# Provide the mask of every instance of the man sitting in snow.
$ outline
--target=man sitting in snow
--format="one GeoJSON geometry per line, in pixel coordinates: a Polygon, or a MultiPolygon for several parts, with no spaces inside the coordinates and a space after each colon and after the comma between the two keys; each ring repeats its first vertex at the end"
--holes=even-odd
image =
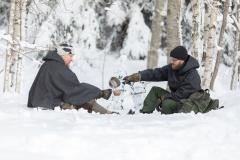
{"type": "Polygon", "coordinates": [[[141,81],[168,81],[169,89],[170,87],[171,93],[159,87],[153,87],[148,94],[144,101],[143,108],[139,111],[142,113],[152,113],[156,109],[161,112],[165,114],[170,114],[179,112],[181,105],[180,100],[188,98],[192,94],[196,92],[201,90],[201,82],[200,77],[196,69],[199,68],[199,64],[197,60],[188,54],[186,48],[182,46],[178,46],[171,51],[170,56],[170,64],[166,65],[161,68],[152,69],[148,69],[143,71],[140,71],[124,78],[126,84],[127,83],[141,81]]]}
{"type": "Polygon", "coordinates": [[[101,114],[109,114],[114,113],[99,105],[95,100],[99,98],[109,99],[111,95],[112,89],[102,90],[92,85],[85,83],[80,83],[77,78],[75,74],[69,69],[69,64],[71,63],[73,54],[72,53],[72,46],[65,44],[61,44],[57,49],[53,51],[49,51],[47,55],[43,59],[45,62],[41,67],[33,83],[29,93],[28,102],[28,107],[32,108],[39,107],[47,109],[54,109],[54,107],[59,106],[63,109],[76,109],[83,108],[88,110],[88,112],[97,112],[101,114]]]}

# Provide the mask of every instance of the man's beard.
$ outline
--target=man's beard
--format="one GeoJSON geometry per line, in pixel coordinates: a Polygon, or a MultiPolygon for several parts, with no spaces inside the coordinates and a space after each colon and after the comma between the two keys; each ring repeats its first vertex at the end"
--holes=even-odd
{"type": "Polygon", "coordinates": [[[180,64],[173,66],[172,64],[171,66],[173,70],[178,70],[182,68],[184,64],[180,64]]]}

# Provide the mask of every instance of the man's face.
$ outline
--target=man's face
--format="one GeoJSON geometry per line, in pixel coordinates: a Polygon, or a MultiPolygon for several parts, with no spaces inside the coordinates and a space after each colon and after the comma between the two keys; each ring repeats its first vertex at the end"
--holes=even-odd
{"type": "Polygon", "coordinates": [[[73,58],[73,55],[69,53],[66,54],[62,56],[62,57],[66,66],[70,66],[68,65],[72,62],[73,58]]]}
{"type": "Polygon", "coordinates": [[[170,57],[170,63],[173,70],[178,70],[183,66],[184,62],[183,60],[175,59],[177,58],[170,57]]]}

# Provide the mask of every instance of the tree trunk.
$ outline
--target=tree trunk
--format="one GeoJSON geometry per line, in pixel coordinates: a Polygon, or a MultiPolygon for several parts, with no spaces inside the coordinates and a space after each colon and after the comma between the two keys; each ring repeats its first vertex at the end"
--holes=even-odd
{"type": "MultiPolygon", "coordinates": [[[[239,59],[238,59],[239,64],[238,64],[238,83],[240,83],[240,53],[238,53],[239,54],[239,59]]],[[[240,52],[240,35],[239,35],[239,39],[238,40],[239,43],[238,43],[238,50],[239,50],[239,52],[240,52]]],[[[240,22],[240,16],[239,16],[239,22],[240,22]]],[[[240,29],[239,32],[240,32],[240,29]]],[[[240,34],[240,33],[239,34],[240,34]]]]}
{"type": "MultiPolygon", "coordinates": [[[[204,29],[203,42],[203,52],[201,60],[203,70],[205,68],[206,56],[207,44],[208,40],[207,42],[209,32],[208,28],[209,30],[210,16],[209,18],[210,14],[209,7],[207,4],[204,4],[205,11],[204,16],[204,25],[203,29],[204,27],[203,31],[204,29]]],[[[201,78],[202,80],[203,78],[203,73],[201,78]]]]}
{"type": "Polygon", "coordinates": [[[20,41],[21,41],[23,37],[22,36],[23,29],[22,28],[23,24],[21,23],[23,22],[22,17],[25,11],[26,11],[24,5],[26,5],[26,1],[24,0],[12,0],[11,2],[11,6],[9,24],[8,32],[11,37],[12,37],[12,41],[8,43],[8,47],[6,55],[5,73],[4,82],[4,92],[15,92],[20,93],[21,83],[22,60],[21,50],[20,45],[20,41]]]}
{"type": "Polygon", "coordinates": [[[180,31],[181,31],[180,27],[181,27],[180,17],[181,1],[182,0],[168,0],[167,18],[167,56],[169,61],[169,54],[173,48],[174,49],[177,46],[181,45],[181,40],[180,42],[181,36],[180,31]]]}
{"type": "MultiPolygon", "coordinates": [[[[236,32],[235,43],[235,52],[234,61],[233,68],[233,72],[232,76],[230,89],[233,90],[233,89],[237,89],[237,84],[239,80],[238,78],[239,76],[239,66],[240,50],[240,32],[239,27],[236,32]]],[[[236,6],[237,4],[237,10],[236,17],[238,21],[239,24],[240,22],[240,0],[238,0],[236,6]]]]}
{"type": "Polygon", "coordinates": [[[150,49],[148,53],[147,68],[154,68],[158,66],[158,50],[160,46],[161,36],[160,37],[161,31],[161,20],[162,22],[161,10],[163,6],[162,0],[156,0],[155,8],[154,15],[155,13],[154,17],[151,28],[152,28],[152,35],[151,40],[150,49]]]}
{"type": "MultiPolygon", "coordinates": [[[[11,48],[12,44],[10,43],[9,42],[7,47],[6,54],[5,69],[4,82],[4,86],[3,91],[5,92],[10,91],[11,78],[10,73],[11,64],[12,58],[12,52],[11,48]]],[[[13,24],[15,11],[15,0],[11,0],[11,4],[9,20],[8,31],[8,35],[9,33],[10,37],[11,35],[13,40],[13,24]]]]}
{"type": "MultiPolygon", "coordinates": [[[[238,86],[240,82],[240,28],[238,31],[239,36],[238,34],[238,86]]],[[[238,0],[238,21],[240,27],[240,0],[238,0]]]]}
{"type": "Polygon", "coordinates": [[[210,11],[208,15],[209,15],[210,21],[210,22],[207,29],[208,30],[207,47],[205,61],[204,73],[203,82],[203,88],[208,89],[206,88],[210,88],[210,84],[213,70],[213,65],[212,67],[213,59],[213,55],[215,54],[217,47],[215,46],[217,46],[215,42],[216,38],[216,28],[215,24],[217,15],[216,16],[217,11],[215,5],[216,7],[216,0],[212,0],[214,1],[211,1],[212,7],[210,7],[210,11]]]}
{"type": "Polygon", "coordinates": [[[200,41],[200,30],[201,26],[200,28],[201,23],[200,4],[199,0],[192,0],[191,2],[193,14],[192,19],[193,19],[192,38],[192,53],[193,57],[196,57],[194,58],[199,59],[200,47],[199,45],[200,41]]]}
{"type": "MultiPolygon", "coordinates": [[[[221,48],[222,48],[224,44],[223,44],[225,28],[226,28],[227,22],[228,13],[229,13],[230,0],[226,0],[224,4],[224,13],[223,18],[222,25],[219,38],[218,42],[218,46],[221,48]]],[[[222,56],[222,52],[223,50],[222,49],[217,51],[217,56],[214,69],[213,74],[213,75],[210,85],[210,89],[213,90],[214,84],[215,81],[218,73],[220,62],[221,64],[222,56]]]]}

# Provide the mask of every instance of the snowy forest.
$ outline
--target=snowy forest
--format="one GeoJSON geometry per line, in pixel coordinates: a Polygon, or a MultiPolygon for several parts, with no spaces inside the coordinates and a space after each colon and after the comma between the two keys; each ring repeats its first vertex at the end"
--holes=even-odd
{"type": "Polygon", "coordinates": [[[238,148],[240,144],[240,118],[238,114],[240,109],[238,105],[240,96],[240,0],[119,0],[0,0],[0,132],[0,159],[8,160],[35,159],[57,160],[66,159],[148,159],[153,160],[166,159],[201,160],[205,159],[236,160],[240,158],[240,153],[238,148]],[[109,88],[109,81],[113,76],[121,79],[126,76],[143,70],[157,68],[167,65],[170,60],[170,52],[177,46],[184,46],[190,55],[198,61],[200,66],[197,70],[200,76],[202,89],[209,89],[211,97],[219,100],[219,105],[225,107],[204,114],[191,112],[164,115],[156,111],[151,114],[142,114],[137,111],[142,108],[145,98],[153,86],[169,89],[167,82],[138,82],[131,85],[121,85],[122,94],[118,96],[112,95],[108,100],[100,99],[96,101],[110,110],[118,111],[119,115],[110,115],[90,114],[83,110],[63,110],[59,108],[52,110],[31,109],[27,107],[28,96],[30,88],[49,50],[53,50],[61,43],[72,44],[73,61],[69,67],[76,75],[80,82],[89,83],[103,90],[109,88]],[[127,115],[129,109],[134,109],[137,114],[127,115]]]}

